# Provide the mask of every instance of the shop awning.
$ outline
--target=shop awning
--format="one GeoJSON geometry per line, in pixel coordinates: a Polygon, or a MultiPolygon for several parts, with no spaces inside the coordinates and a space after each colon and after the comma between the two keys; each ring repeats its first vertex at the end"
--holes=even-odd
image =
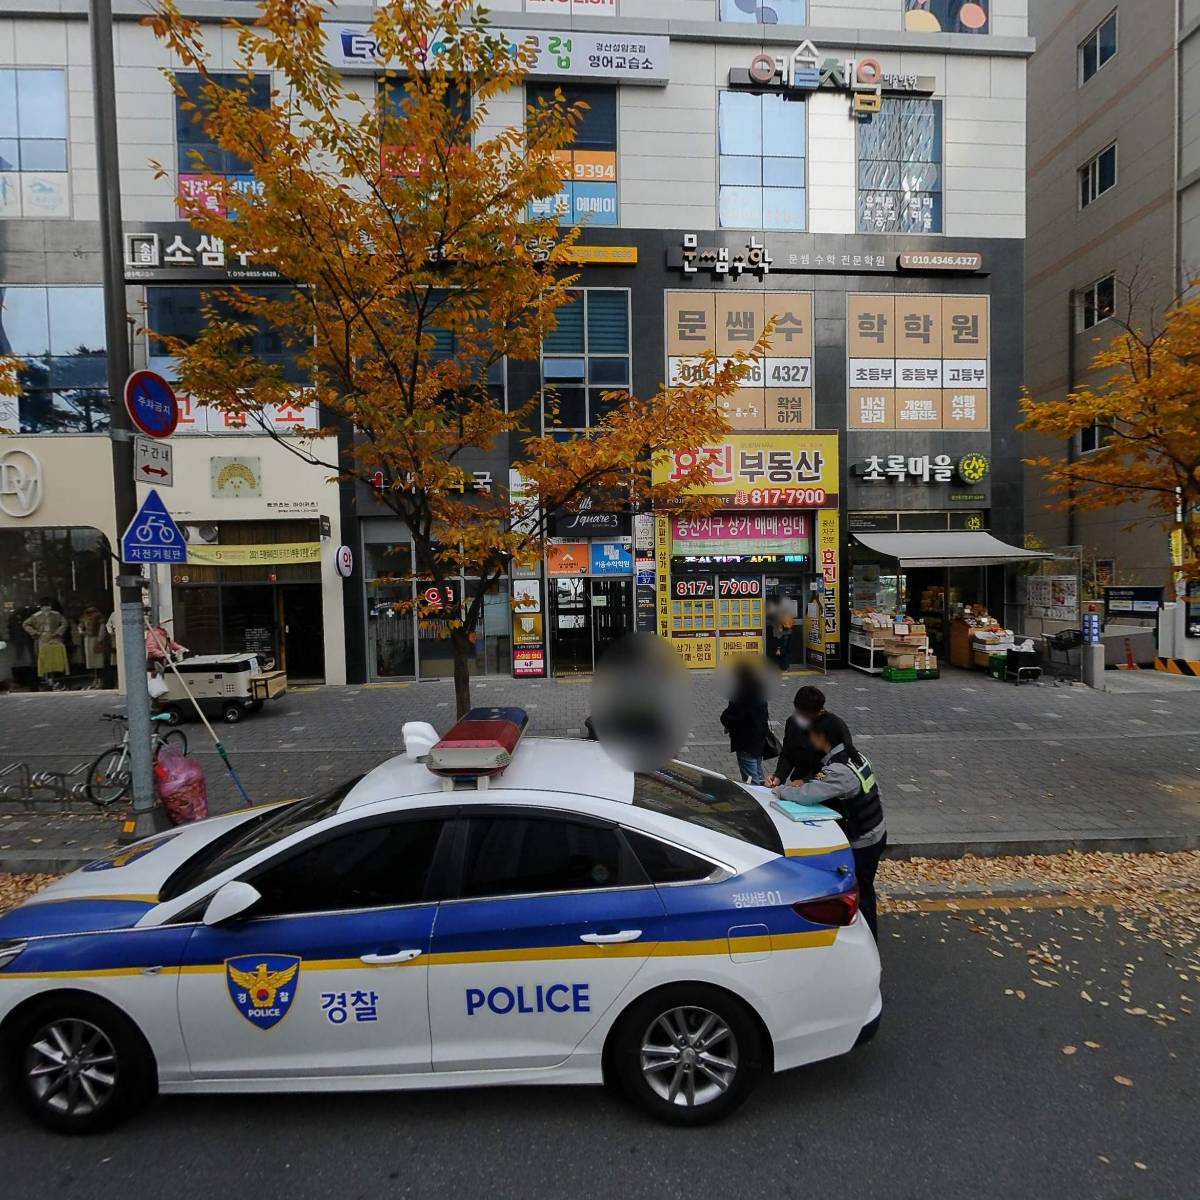
{"type": "Polygon", "coordinates": [[[1051,553],[1028,550],[1008,544],[985,532],[854,533],[854,538],[864,547],[885,557],[899,560],[902,566],[909,568],[948,566],[982,566],[1050,559],[1054,557],[1051,553]]]}

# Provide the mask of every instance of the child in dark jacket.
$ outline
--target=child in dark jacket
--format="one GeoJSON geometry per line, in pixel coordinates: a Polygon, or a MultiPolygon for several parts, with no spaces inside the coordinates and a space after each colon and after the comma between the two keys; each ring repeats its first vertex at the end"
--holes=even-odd
{"type": "Polygon", "coordinates": [[[758,674],[749,663],[741,663],[734,670],[734,688],[726,708],[719,719],[730,736],[730,748],[735,754],[742,781],[760,785],[764,784],[763,754],[769,731],[768,707],[763,686],[758,674]]]}

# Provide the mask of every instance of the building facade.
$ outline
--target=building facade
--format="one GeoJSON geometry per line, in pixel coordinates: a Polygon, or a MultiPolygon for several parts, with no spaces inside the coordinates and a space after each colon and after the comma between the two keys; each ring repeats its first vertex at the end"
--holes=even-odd
{"type": "MultiPolygon", "coordinates": [[[[1129,317],[1147,329],[1161,323],[1164,311],[1200,273],[1200,3],[1193,0],[1056,0],[1030,8],[1030,31],[1038,45],[1029,67],[1029,110],[1054,116],[1029,123],[1028,188],[1026,382],[1035,400],[1055,399],[1096,378],[1089,363],[1118,331],[1110,316],[1129,317]]],[[[1040,474],[1030,471],[1026,483],[1026,527],[1046,545],[1080,547],[1086,573],[1099,582],[1165,586],[1170,580],[1170,542],[1160,516],[1133,502],[1088,512],[1049,511],[1040,474]]],[[[1025,435],[1030,454],[1084,458],[1104,445],[1105,429],[1097,425],[1066,444],[1038,435],[1025,435]]]]}
{"type": "MultiPolygon", "coordinates": [[[[599,495],[580,513],[554,514],[554,539],[539,570],[502,582],[488,599],[474,662],[480,673],[588,672],[612,639],[635,627],[667,634],[693,667],[765,645],[769,603],[785,603],[804,621],[804,656],[817,665],[843,662],[851,607],[891,605],[939,586],[946,601],[1002,605],[1002,586],[981,546],[919,567],[887,552],[917,533],[988,535],[1019,544],[1025,529],[1017,401],[1023,370],[1027,21],[1025,0],[780,0],[760,5],[731,0],[510,0],[493,5],[493,20],[517,39],[538,38],[539,59],[524,89],[492,103],[490,127],[521,124],[527,102],[554,86],[590,105],[552,205],[562,224],[581,223],[578,290],[536,363],[506,363],[493,386],[518,401],[553,386],[543,428],[571,437],[604,416],[604,393],[627,386],[644,395],[690,377],[703,350],[731,353],[754,342],[767,319],[778,320],[771,353],[727,407],[732,431],[720,445],[695,448],[719,465],[720,514],[705,523],[620,511],[599,495]]],[[[198,554],[162,582],[180,640],[198,650],[270,646],[293,676],[339,681],[437,676],[450,670],[445,630],[402,609],[414,596],[408,539],[367,487],[341,490],[299,466],[274,442],[199,408],[177,443],[176,482],[169,499],[198,554]],[[350,578],[335,574],[333,552],[344,542],[355,554],[350,578]]],[[[40,364],[3,426],[20,429],[5,445],[36,451],[48,497],[36,511],[0,511],[0,551],[24,562],[41,554],[38,530],[116,533],[95,496],[49,502],[54,479],[72,480],[83,455],[97,480],[108,477],[97,207],[86,21],[32,0],[0,20],[1,279],[6,347],[40,364]]],[[[188,336],[204,286],[228,278],[271,287],[252,262],[227,260],[180,221],[177,198],[202,199],[206,180],[191,167],[195,133],[159,69],[167,61],[133,4],[119,3],[115,32],[129,314],[137,325],[188,336]]],[[[371,8],[339,4],[325,29],[329,58],[363,90],[378,72],[365,31],[371,8]]],[[[471,463],[477,488],[510,483],[508,446],[471,463]]],[[[21,585],[0,584],[0,602],[14,614],[38,592],[26,567],[21,585]]],[[[112,581],[54,584],[77,609],[112,581]]],[[[134,333],[136,365],[172,366],[144,333],[134,333]]],[[[205,163],[254,186],[240,163],[212,156],[205,163]]],[[[221,16],[253,16],[253,6],[230,0],[221,16]]],[[[267,329],[250,351],[279,353],[267,329]]],[[[298,406],[268,419],[303,424],[298,406]]]]}

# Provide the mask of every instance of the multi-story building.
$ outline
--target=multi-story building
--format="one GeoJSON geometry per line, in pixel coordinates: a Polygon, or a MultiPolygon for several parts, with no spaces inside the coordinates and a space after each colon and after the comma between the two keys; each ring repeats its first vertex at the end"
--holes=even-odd
{"type": "MultiPolygon", "coordinates": [[[[1200,273],[1200,37],[1200,5],[1193,0],[1054,0],[1031,7],[1030,24],[1038,48],[1029,65],[1029,110],[1042,116],[1029,124],[1026,337],[1026,383],[1035,400],[1055,399],[1096,378],[1089,365],[1097,351],[1119,332],[1111,316],[1130,317],[1145,329],[1161,324],[1164,311],[1200,273]]],[[[1099,582],[1162,585],[1169,581],[1171,552],[1161,517],[1135,502],[1092,511],[1049,511],[1042,474],[1031,470],[1026,483],[1026,525],[1045,545],[1081,547],[1085,569],[1099,582]]],[[[1029,453],[1082,459],[1104,445],[1105,429],[1096,425],[1066,444],[1036,434],[1025,437],[1029,453]]]]}
{"type": "MultiPolygon", "coordinates": [[[[1017,398],[1022,378],[1027,29],[1025,0],[553,0],[499,0],[492,19],[516,37],[537,36],[540,55],[524,89],[492,104],[490,126],[522,123],[527,99],[554,85],[590,106],[554,204],[564,224],[581,221],[578,294],[536,363],[508,363],[493,382],[517,399],[553,384],[559,396],[546,424],[569,435],[603,416],[602,392],[627,385],[650,395],[667,379],[686,380],[702,350],[730,353],[753,342],[766,319],[779,319],[771,355],[728,407],[733,434],[714,448],[724,512],[702,524],[604,510],[561,515],[538,577],[505,581],[486,610],[476,658],[479,671],[589,670],[610,639],[636,626],[670,634],[694,666],[764,643],[764,601],[782,597],[806,615],[810,661],[843,661],[849,605],[918,606],[921,596],[1002,606],[1001,564],[1025,533],[1017,398]],[[510,610],[512,591],[535,593],[539,609],[510,610]]],[[[0,253],[4,346],[32,361],[6,450],[42,479],[38,505],[0,505],[0,601],[9,615],[51,592],[73,620],[89,605],[111,608],[112,504],[105,409],[95,160],[87,23],[46,0],[26,0],[0,24],[0,253]]],[[[438,627],[394,609],[417,586],[374,582],[408,563],[407,533],[381,513],[368,487],[349,495],[294,466],[273,441],[196,408],[177,442],[171,509],[188,527],[192,555],[163,588],[179,640],[201,651],[270,646],[294,676],[339,680],[446,674],[450,663],[438,627]],[[332,560],[340,542],[355,550],[355,572],[343,583],[332,560]]],[[[271,286],[253,264],[228,259],[179,219],[178,198],[203,199],[206,172],[251,178],[245,166],[202,142],[159,69],[168,61],[133,3],[119,0],[115,36],[128,302],[137,363],[171,369],[141,326],[183,335],[195,329],[203,287],[229,277],[271,286]]],[[[372,8],[340,4],[327,27],[328,55],[363,90],[377,72],[365,30],[372,8]]],[[[508,480],[508,458],[500,452],[477,462],[479,483],[508,480]]],[[[254,6],[230,0],[220,16],[252,16],[254,6]]],[[[250,350],[279,353],[265,329],[250,350]]],[[[300,410],[270,414],[280,424],[304,419],[300,410]]]]}

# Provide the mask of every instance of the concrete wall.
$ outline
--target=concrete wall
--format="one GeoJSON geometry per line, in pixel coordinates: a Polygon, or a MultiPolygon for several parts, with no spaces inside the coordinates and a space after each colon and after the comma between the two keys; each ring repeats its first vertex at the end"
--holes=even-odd
{"type": "MultiPolygon", "coordinates": [[[[1087,82],[1079,83],[1078,46],[1114,8],[1113,0],[1054,0],[1031,8],[1031,30],[1038,48],[1029,65],[1028,93],[1030,114],[1041,114],[1029,124],[1026,262],[1026,384],[1036,399],[1061,398],[1072,384],[1097,381],[1088,367],[1097,350],[1118,332],[1114,322],[1102,322],[1086,332],[1077,332],[1072,314],[1076,295],[1094,281],[1115,272],[1119,310],[1147,323],[1157,321],[1175,293],[1174,180],[1175,118],[1173,5],[1159,0],[1123,0],[1119,6],[1118,53],[1087,82]],[[1083,210],[1079,206],[1078,167],[1113,141],[1117,144],[1117,185],[1083,210]]],[[[1123,580],[1161,583],[1167,564],[1167,536],[1141,505],[1127,504],[1075,516],[1045,510],[1046,495],[1037,471],[1026,476],[1027,527],[1049,545],[1082,544],[1088,554],[1115,559],[1123,580]],[[1134,535],[1124,531],[1132,521],[1139,525],[1134,535]]],[[[1026,453],[1060,458],[1067,450],[1061,442],[1026,434],[1026,453]]]]}

